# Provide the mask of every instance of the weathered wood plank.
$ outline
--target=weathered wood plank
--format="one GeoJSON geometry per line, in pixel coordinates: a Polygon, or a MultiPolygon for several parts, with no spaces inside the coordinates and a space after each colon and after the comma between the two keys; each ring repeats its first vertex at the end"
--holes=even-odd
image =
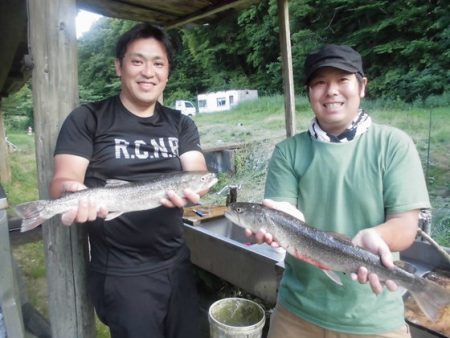
{"type": "Polygon", "coordinates": [[[286,133],[287,137],[293,136],[295,133],[295,101],[294,82],[293,73],[292,56],[290,35],[289,14],[288,0],[278,0],[277,4],[278,6],[278,12],[280,31],[280,44],[282,63],[282,71],[283,85],[285,109],[285,115],[286,133]]]}
{"type": "Polygon", "coordinates": [[[179,18],[176,20],[171,22],[167,22],[166,25],[167,29],[171,29],[184,26],[186,24],[198,21],[202,19],[209,18],[213,16],[228,10],[233,9],[243,8],[250,5],[254,1],[244,0],[229,0],[225,1],[219,1],[215,4],[211,4],[206,7],[200,8],[194,12],[179,18]]]}
{"type": "Polygon", "coordinates": [[[4,320],[9,337],[25,338],[25,332],[21,307],[20,292],[15,273],[14,263],[9,241],[7,217],[6,211],[8,204],[4,190],[0,184],[0,264],[1,268],[0,281],[0,306],[4,315],[4,320]]]}
{"type": "MultiPolygon", "coordinates": [[[[41,199],[48,199],[48,186],[52,175],[54,146],[61,125],[65,117],[78,103],[77,55],[76,50],[75,23],[76,9],[75,0],[28,0],[31,52],[34,64],[32,79],[35,132],[36,155],[38,170],[39,194],[41,199]]],[[[87,297],[86,277],[87,245],[86,237],[83,227],[76,226],[68,228],[60,225],[57,217],[43,224],[43,233],[49,294],[49,314],[53,337],[78,338],[90,338],[95,336],[93,309],[87,297]]]]}
{"type": "Polygon", "coordinates": [[[232,8],[241,9],[257,2],[256,0],[197,0],[193,1],[177,0],[154,1],[150,0],[118,1],[101,0],[78,0],[77,3],[80,8],[101,14],[105,16],[137,21],[145,21],[157,24],[165,27],[169,29],[181,26],[191,22],[201,20],[206,18],[211,19],[211,16],[232,8]]]}
{"type": "Polygon", "coordinates": [[[85,1],[79,2],[79,8],[100,14],[104,16],[122,19],[154,23],[156,24],[163,25],[163,18],[171,20],[175,19],[178,16],[169,12],[164,12],[160,11],[156,8],[132,5],[130,4],[101,0],[95,1],[85,1]]]}

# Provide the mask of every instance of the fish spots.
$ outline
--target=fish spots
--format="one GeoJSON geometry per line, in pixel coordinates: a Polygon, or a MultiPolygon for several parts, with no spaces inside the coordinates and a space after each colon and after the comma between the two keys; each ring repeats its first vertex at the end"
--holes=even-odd
{"type": "Polygon", "coordinates": [[[170,158],[177,157],[179,153],[178,150],[178,138],[174,137],[162,137],[158,138],[151,138],[147,140],[137,140],[129,141],[124,139],[116,138],[114,140],[115,144],[114,149],[116,159],[137,159],[144,160],[151,159],[170,158]]]}

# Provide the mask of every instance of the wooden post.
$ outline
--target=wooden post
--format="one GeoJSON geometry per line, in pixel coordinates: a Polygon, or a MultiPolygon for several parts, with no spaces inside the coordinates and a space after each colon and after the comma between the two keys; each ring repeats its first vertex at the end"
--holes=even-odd
{"type": "Polygon", "coordinates": [[[10,168],[9,159],[8,148],[6,142],[6,134],[4,126],[3,118],[3,114],[1,106],[1,98],[0,101],[0,183],[9,183],[11,179],[11,172],[10,168]]]}
{"type": "Polygon", "coordinates": [[[278,12],[280,36],[280,46],[282,62],[282,71],[283,85],[285,108],[285,113],[286,135],[289,137],[295,134],[296,125],[295,118],[295,97],[293,75],[292,57],[290,36],[289,13],[288,0],[278,0],[277,4],[278,6],[278,12]]]}
{"type": "Polygon", "coordinates": [[[8,207],[7,199],[2,186],[0,184],[0,265],[2,268],[2,272],[0,275],[0,305],[5,319],[6,329],[9,337],[25,338],[25,333],[21,305],[21,301],[15,273],[9,235],[9,231],[6,210],[8,207]]]}
{"type": "MultiPolygon", "coordinates": [[[[78,87],[76,41],[75,30],[76,0],[28,0],[29,16],[29,36],[31,48],[30,54],[34,63],[32,79],[36,153],[40,199],[48,199],[48,186],[52,175],[54,146],[61,125],[65,117],[78,103],[78,87]]],[[[93,309],[87,297],[86,277],[87,247],[86,236],[82,226],[63,227],[56,217],[44,224],[43,233],[49,294],[49,314],[52,333],[52,337],[77,338],[90,338],[95,336],[93,309]]]]}

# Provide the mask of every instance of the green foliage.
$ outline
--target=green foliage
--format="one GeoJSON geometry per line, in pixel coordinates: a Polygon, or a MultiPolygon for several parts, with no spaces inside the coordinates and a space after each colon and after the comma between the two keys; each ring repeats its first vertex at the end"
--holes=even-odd
{"type": "Polygon", "coordinates": [[[437,242],[446,247],[450,247],[450,233],[446,230],[450,228],[450,211],[448,208],[446,217],[441,220],[441,221],[437,223],[436,222],[434,223],[438,225],[438,227],[433,228],[432,237],[433,235],[437,242]]]}
{"type": "Polygon", "coordinates": [[[2,109],[4,113],[5,119],[5,126],[7,130],[23,131],[27,130],[29,126],[33,126],[33,117],[32,96],[31,87],[29,83],[27,83],[17,92],[11,95],[2,101],[2,109]]]}
{"type": "Polygon", "coordinates": [[[434,108],[435,107],[439,107],[450,106],[450,91],[448,92],[447,92],[442,95],[431,95],[426,98],[426,99],[421,101],[424,107],[434,108]]]}
{"type": "Polygon", "coordinates": [[[176,49],[174,56],[173,64],[171,68],[170,76],[164,94],[164,103],[172,107],[177,99],[189,100],[195,103],[197,93],[202,92],[205,88],[201,81],[198,80],[202,78],[202,73],[201,68],[196,65],[193,55],[187,50],[182,41],[182,37],[176,32],[170,32],[176,49]]]}
{"type": "MultiPolygon", "coordinates": [[[[12,180],[4,186],[8,199],[8,204],[14,206],[20,203],[37,199],[38,195],[37,180],[37,170],[35,158],[34,137],[23,132],[19,133],[15,132],[8,133],[8,139],[17,146],[17,150],[9,155],[12,176],[12,180]]],[[[8,212],[12,212],[11,208],[8,212]]]]}
{"type": "Polygon", "coordinates": [[[173,91],[168,90],[165,92],[164,103],[167,106],[171,107],[175,107],[175,102],[177,99],[188,100],[194,102],[195,102],[196,98],[191,97],[191,93],[187,90],[181,89],[182,88],[178,88],[173,91]]]}
{"type": "MultiPolygon", "coordinates": [[[[433,95],[439,95],[448,91],[450,74],[450,13],[448,6],[441,1],[374,1],[367,3],[356,0],[330,0],[324,1],[308,0],[301,2],[290,2],[291,38],[295,86],[298,93],[303,92],[303,61],[306,55],[324,43],[342,43],[350,45],[360,51],[364,58],[366,73],[370,81],[368,96],[374,98],[382,96],[410,102],[433,95]]],[[[264,94],[281,92],[281,68],[279,46],[279,33],[276,0],[265,0],[234,17],[221,19],[219,22],[183,31],[185,44],[193,57],[193,61],[209,77],[199,79],[209,90],[228,89],[237,84],[243,86],[249,84],[264,94]],[[232,81],[236,73],[240,74],[239,81],[232,81]]]]}
{"type": "Polygon", "coordinates": [[[114,62],[115,58],[115,47],[118,37],[134,25],[136,22],[121,20],[117,19],[101,18],[89,32],[84,35],[79,42],[78,50],[79,64],[78,68],[79,72],[80,98],[81,102],[96,101],[119,93],[120,89],[120,81],[115,72],[114,62]]]}

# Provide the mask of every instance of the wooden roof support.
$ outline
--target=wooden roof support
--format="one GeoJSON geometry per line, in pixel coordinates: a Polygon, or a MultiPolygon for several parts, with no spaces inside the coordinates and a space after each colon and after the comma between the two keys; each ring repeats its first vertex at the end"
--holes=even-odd
{"type": "Polygon", "coordinates": [[[3,327],[6,323],[6,329],[9,337],[25,338],[25,331],[21,306],[20,292],[17,284],[16,271],[14,267],[13,257],[11,249],[6,209],[8,208],[8,204],[5,193],[2,186],[0,184],[0,264],[2,271],[0,275],[0,304],[4,317],[4,322],[3,327]]]}
{"type": "Polygon", "coordinates": [[[282,62],[282,69],[283,85],[285,109],[285,119],[286,133],[287,137],[294,136],[296,127],[295,114],[295,99],[294,84],[291,47],[290,34],[289,15],[288,0],[278,0],[277,4],[278,6],[278,12],[280,32],[280,46],[282,62]]]}
{"type": "Polygon", "coordinates": [[[175,22],[169,23],[164,27],[167,29],[172,29],[181,27],[188,24],[221,12],[241,5],[249,2],[249,0],[228,0],[216,6],[212,6],[206,10],[200,13],[195,13],[189,16],[182,19],[176,20],[175,22]]]}
{"type": "MultiPolygon", "coordinates": [[[[65,117],[78,103],[78,91],[77,58],[75,28],[76,5],[75,0],[28,0],[29,34],[31,49],[30,53],[34,63],[32,79],[36,153],[40,199],[48,199],[48,186],[52,175],[54,146],[61,125],[65,117]]],[[[87,243],[83,227],[77,226],[67,227],[61,226],[58,217],[44,223],[43,234],[49,294],[49,313],[52,337],[77,338],[93,338],[95,334],[95,325],[92,304],[88,301],[86,281],[87,243]]]]}

